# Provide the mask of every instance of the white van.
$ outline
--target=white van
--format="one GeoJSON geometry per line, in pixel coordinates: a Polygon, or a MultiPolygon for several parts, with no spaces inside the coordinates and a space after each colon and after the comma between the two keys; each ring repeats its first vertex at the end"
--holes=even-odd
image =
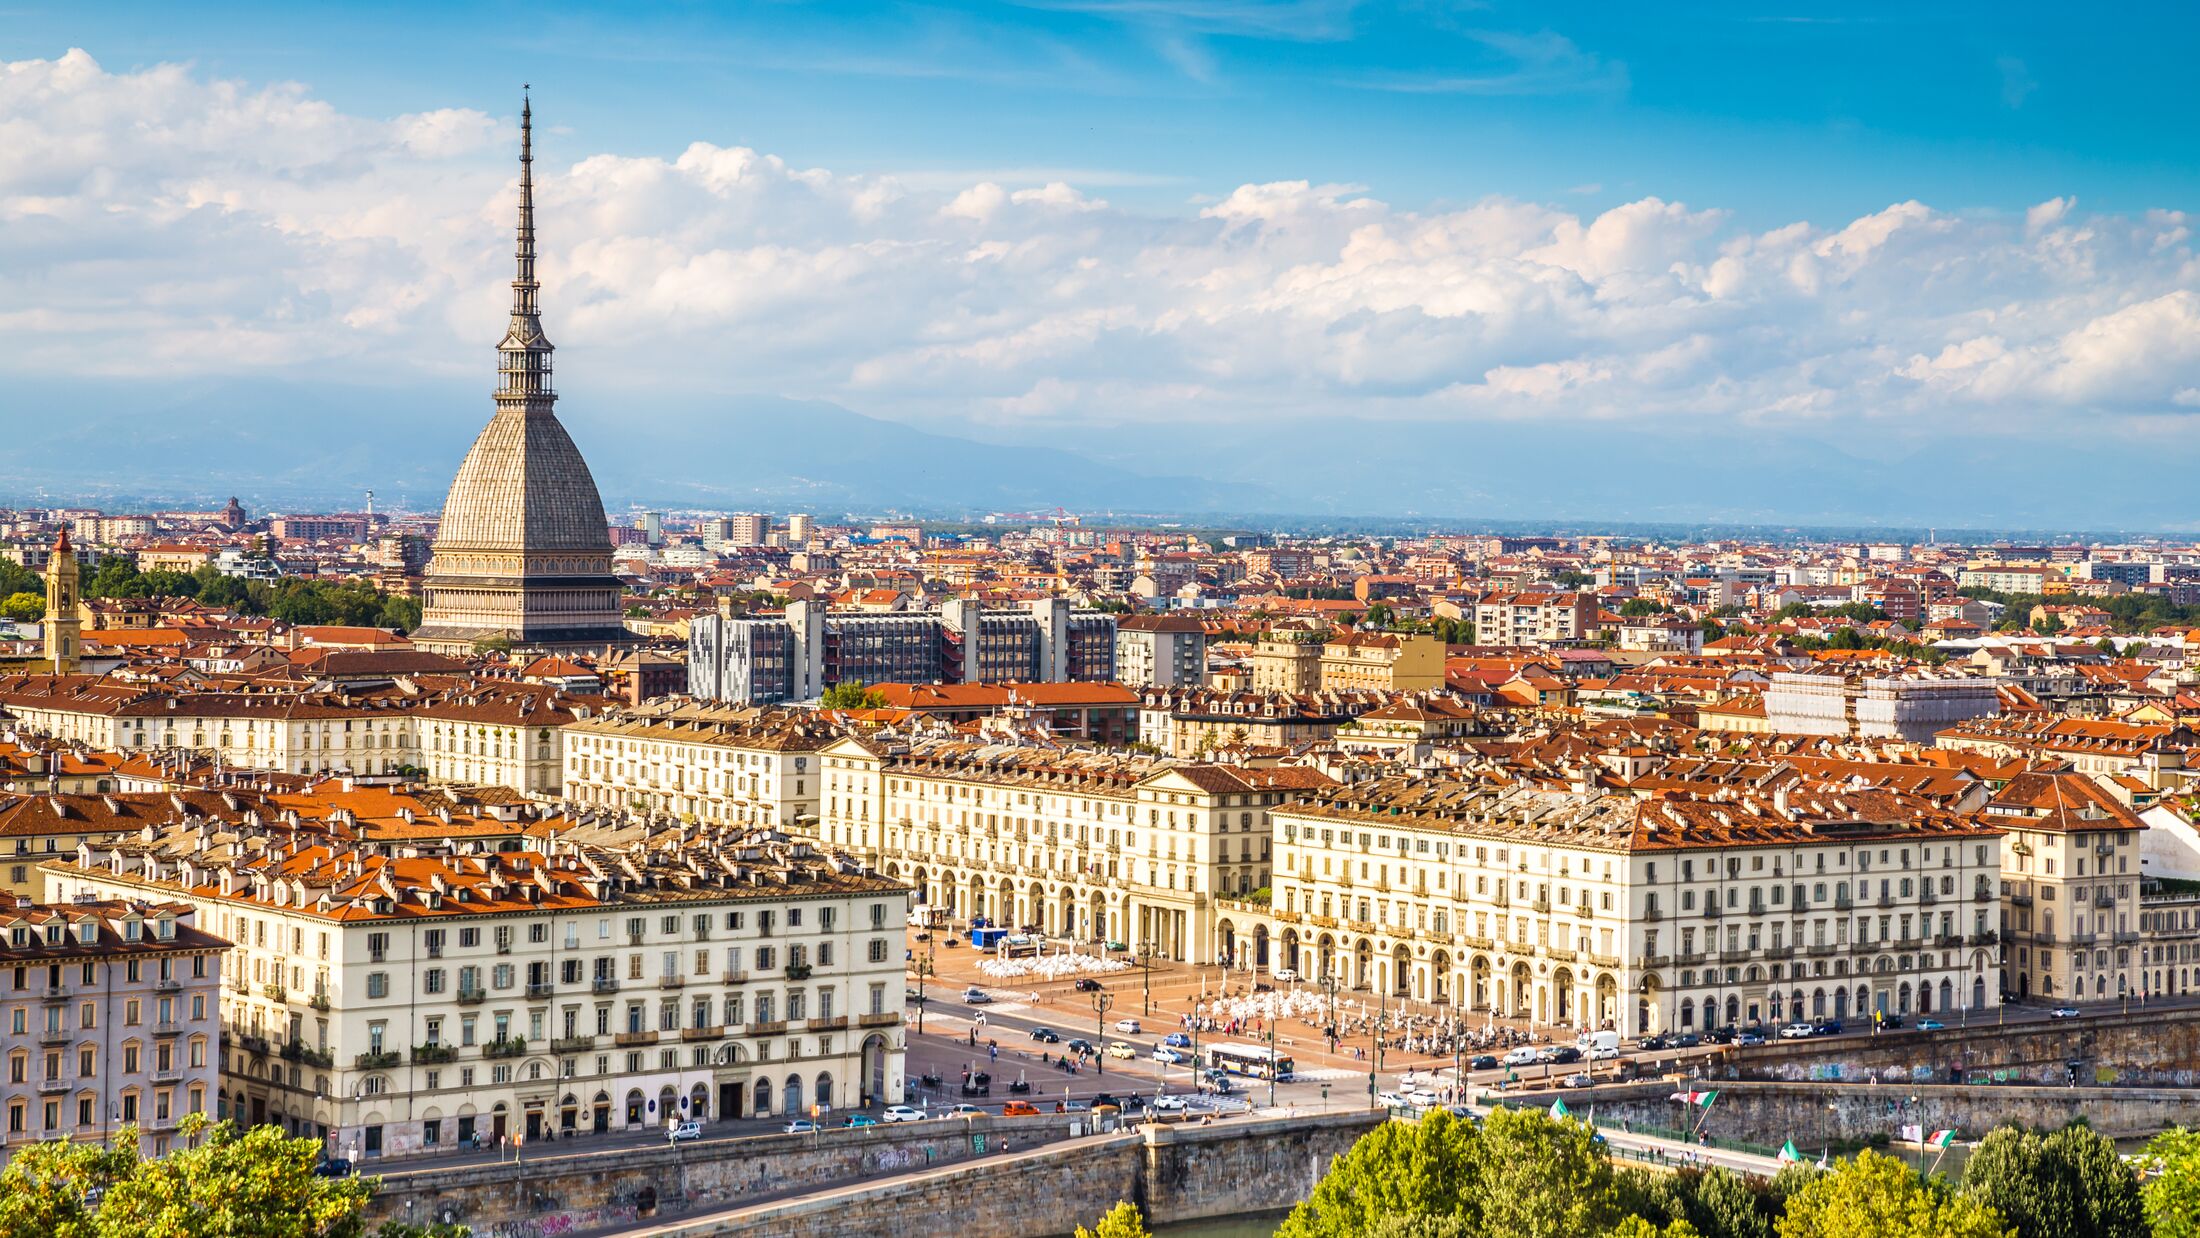
{"type": "Polygon", "coordinates": [[[1587,1033],[1579,1038],[1576,1046],[1591,1060],[1611,1060],[1619,1057],[1620,1036],[1617,1031],[1606,1030],[1587,1033]]]}

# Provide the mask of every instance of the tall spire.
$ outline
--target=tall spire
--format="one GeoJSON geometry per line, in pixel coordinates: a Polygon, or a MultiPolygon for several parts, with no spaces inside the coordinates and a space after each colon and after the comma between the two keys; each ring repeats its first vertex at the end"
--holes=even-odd
{"type": "Polygon", "coordinates": [[[539,312],[533,205],[531,130],[531,98],[523,93],[518,226],[512,312],[507,333],[500,345],[500,383],[497,393],[498,405],[517,404],[529,412],[549,413],[556,397],[550,386],[552,346],[542,331],[539,312]]]}

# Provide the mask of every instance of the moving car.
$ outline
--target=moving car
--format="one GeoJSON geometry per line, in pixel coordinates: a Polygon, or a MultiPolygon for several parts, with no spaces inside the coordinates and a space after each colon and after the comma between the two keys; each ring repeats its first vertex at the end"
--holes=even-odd
{"type": "Polygon", "coordinates": [[[1842,1021],[1836,1018],[1825,1018],[1817,1021],[1814,1026],[1814,1034],[1822,1036],[1839,1034],[1845,1029],[1842,1021]]]}
{"type": "Polygon", "coordinates": [[[1639,1038],[1636,1043],[1639,1049],[1645,1051],[1661,1051],[1670,1047],[1670,1038],[1663,1034],[1654,1034],[1639,1038]]]}
{"type": "Polygon", "coordinates": [[[965,990],[962,999],[965,1004],[986,1004],[992,1001],[991,996],[975,985],[965,990]]]}
{"type": "Polygon", "coordinates": [[[1529,1046],[1520,1046],[1512,1049],[1503,1056],[1501,1064],[1505,1066],[1521,1066],[1533,1064],[1538,1060],[1539,1050],[1529,1046]]]}
{"type": "Polygon", "coordinates": [[[808,1119],[798,1119],[788,1122],[783,1128],[783,1133],[792,1135],[813,1134],[817,1132],[819,1128],[815,1122],[808,1119]]]}
{"type": "Polygon", "coordinates": [[[1295,970],[1286,968],[1272,971],[1272,979],[1279,982],[1295,982],[1300,978],[1295,970]]]}
{"type": "Polygon", "coordinates": [[[1081,1038],[1075,1038],[1067,1041],[1064,1047],[1067,1052],[1072,1053],[1089,1055],[1097,1051],[1094,1045],[1090,1042],[1081,1038]]]}
{"type": "Polygon", "coordinates": [[[1682,1049],[1698,1047],[1703,1043],[1703,1039],[1699,1034],[1692,1032],[1684,1032],[1674,1037],[1670,1043],[1671,1048],[1682,1049]]]}
{"type": "Polygon", "coordinates": [[[1917,1030],[1924,1031],[1933,1031],[1944,1030],[1946,1026],[1942,1021],[1926,1018],[1928,1019],[1920,1019],[1916,1025],[1917,1030]]]}
{"type": "Polygon", "coordinates": [[[1187,1034],[1180,1032],[1168,1034],[1161,1043],[1172,1048],[1190,1048],[1192,1044],[1191,1039],[1187,1034]]]}
{"type": "Polygon", "coordinates": [[[852,1129],[875,1127],[880,1124],[877,1118],[864,1114],[852,1114],[845,1117],[842,1124],[843,1128],[852,1129]]]}
{"type": "Polygon", "coordinates": [[[1408,1091],[1403,1095],[1408,1104],[1418,1108],[1428,1108],[1433,1107],[1441,1103],[1441,1097],[1434,1090],[1423,1088],[1419,1088],[1408,1091]]]}
{"type": "Polygon", "coordinates": [[[984,1110],[975,1104],[965,1103],[958,1103],[950,1107],[942,1110],[939,1115],[943,1118],[968,1117],[984,1114],[984,1110]]]}
{"type": "Polygon", "coordinates": [[[1486,1070],[1498,1068],[1501,1064],[1497,1056],[1486,1054],[1474,1056],[1468,1063],[1469,1068],[1473,1070],[1486,1070]]]}
{"type": "Polygon", "coordinates": [[[1378,1093],[1378,1104],[1385,1108],[1403,1108],[1412,1107],[1402,1094],[1388,1091],[1378,1093]]]}
{"type": "Polygon", "coordinates": [[[313,1171],[314,1176],[334,1179],[350,1177],[355,1172],[352,1160],[341,1158],[332,1158],[318,1162],[313,1171]]]}
{"type": "Polygon", "coordinates": [[[1571,1046],[1560,1046],[1553,1049],[1548,1050],[1545,1059],[1554,1064],[1572,1064],[1582,1060],[1582,1053],[1578,1048],[1571,1046]]]}
{"type": "Polygon", "coordinates": [[[1117,1021],[1113,1025],[1113,1030],[1126,1034],[1138,1034],[1143,1030],[1138,1019],[1126,1017],[1117,1021]]]}
{"type": "Polygon", "coordinates": [[[2075,1019],[2081,1017],[2081,1013],[2077,1008],[2069,1006],[2057,1006],[2050,1011],[2050,1017],[2054,1019],[2075,1019]]]}
{"type": "Polygon", "coordinates": [[[1765,1045],[1766,1037],[1763,1031],[1759,1029],[1747,1029],[1738,1034],[1734,1043],[1741,1047],[1755,1047],[1765,1045]]]}
{"type": "Polygon", "coordinates": [[[1049,1043],[1060,1043],[1060,1035],[1048,1027],[1034,1027],[1029,1034],[1031,1039],[1038,1042],[1049,1043]]]}
{"type": "MultiPolygon", "coordinates": [[[[1621,1049],[1616,1045],[1599,1046],[1591,1050],[1589,1056],[1591,1061],[1616,1060],[1621,1056],[1621,1049]]],[[[1757,1043],[1762,1043],[1762,1036],[1757,1037],[1757,1043]]]]}
{"type": "Polygon", "coordinates": [[[1191,1060],[1185,1052],[1163,1045],[1155,1048],[1151,1054],[1152,1060],[1166,1064],[1183,1064],[1191,1060]]]}
{"type": "Polygon", "coordinates": [[[924,1120],[925,1114],[919,1109],[904,1105],[895,1105],[887,1108],[882,1115],[883,1120],[888,1123],[911,1122],[924,1120]]]}
{"type": "Polygon", "coordinates": [[[1027,1116],[1039,1116],[1040,1110],[1029,1101],[1013,1100],[1005,1104],[1002,1110],[1002,1116],[1006,1117],[1027,1116]]]}
{"type": "Polygon", "coordinates": [[[1563,1085],[1568,1088],[1586,1088],[1594,1085],[1594,1079],[1587,1073],[1575,1073],[1563,1079],[1563,1085]]]}
{"type": "Polygon", "coordinates": [[[704,1131],[701,1122],[689,1120],[680,1122],[668,1130],[668,1141],[673,1143],[700,1140],[704,1131]]]}
{"type": "Polygon", "coordinates": [[[1152,1108],[1158,1112],[1182,1112],[1188,1110],[1188,1101],[1183,1095],[1163,1094],[1155,1097],[1152,1102],[1152,1108]]]}
{"type": "Polygon", "coordinates": [[[1116,1041],[1109,1044],[1106,1051],[1107,1056],[1126,1060],[1133,1059],[1137,1056],[1137,1050],[1126,1042],[1116,1041]]]}
{"type": "Polygon", "coordinates": [[[1816,1034],[1814,1026],[1806,1022],[1795,1022],[1783,1026],[1778,1034],[1781,1039],[1802,1039],[1809,1038],[1816,1034]]]}
{"type": "Polygon", "coordinates": [[[1078,992],[1095,992],[1102,991],[1103,987],[1099,980],[1089,977],[1081,977],[1075,981],[1074,989],[1078,992]]]}

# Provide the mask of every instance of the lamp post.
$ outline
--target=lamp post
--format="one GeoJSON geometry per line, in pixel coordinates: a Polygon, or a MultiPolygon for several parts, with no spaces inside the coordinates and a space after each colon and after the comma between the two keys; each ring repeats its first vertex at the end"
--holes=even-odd
{"type": "Polygon", "coordinates": [[[1332,972],[1325,972],[1321,980],[1321,986],[1328,1000],[1329,1009],[1327,1026],[1325,1031],[1329,1039],[1330,1053],[1335,1054],[1338,1041],[1337,1033],[1336,996],[1338,988],[1338,980],[1332,972]]]}
{"type": "Polygon", "coordinates": [[[1269,1095],[1269,1109],[1276,1107],[1276,1095],[1279,1072],[1276,1065],[1276,1028],[1277,1018],[1272,1007],[1265,1019],[1267,1025],[1268,1045],[1270,1056],[1268,1067],[1269,1095]]]}
{"type": "Polygon", "coordinates": [[[1161,953],[1160,947],[1150,940],[1139,943],[1137,953],[1142,962],[1143,974],[1142,978],[1144,1015],[1150,1018],[1152,1013],[1151,992],[1151,972],[1154,958],[1161,953]]]}
{"type": "Polygon", "coordinates": [[[1383,1045],[1383,1024],[1386,1016],[1385,985],[1381,969],[1376,969],[1375,984],[1378,1000],[1378,1014],[1371,1026],[1371,1044],[1369,1058],[1368,1094],[1371,1108],[1378,1104],[1379,1091],[1377,1078],[1383,1045]]]}
{"type": "Polygon", "coordinates": [[[1095,1055],[1096,1073],[1105,1074],[1105,1051],[1098,1048],[1099,1043],[1105,1041],[1105,1014],[1113,1003],[1113,995],[1103,990],[1093,994],[1093,1003],[1096,1014],[1096,1051],[1095,1055]]]}

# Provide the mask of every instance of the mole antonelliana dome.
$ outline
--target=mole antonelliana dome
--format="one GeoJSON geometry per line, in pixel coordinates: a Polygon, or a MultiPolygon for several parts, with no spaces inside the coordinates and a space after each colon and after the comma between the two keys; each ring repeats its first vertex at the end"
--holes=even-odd
{"type": "Polygon", "coordinates": [[[500,379],[495,396],[496,412],[463,461],[447,496],[426,577],[423,625],[412,637],[417,647],[444,652],[465,652],[484,639],[502,637],[529,649],[599,647],[631,640],[622,622],[621,585],[612,571],[611,546],[601,498],[584,459],[553,411],[556,397],[550,383],[552,346],[542,331],[535,274],[531,154],[531,105],[523,105],[517,268],[510,325],[499,347],[500,379]]]}

